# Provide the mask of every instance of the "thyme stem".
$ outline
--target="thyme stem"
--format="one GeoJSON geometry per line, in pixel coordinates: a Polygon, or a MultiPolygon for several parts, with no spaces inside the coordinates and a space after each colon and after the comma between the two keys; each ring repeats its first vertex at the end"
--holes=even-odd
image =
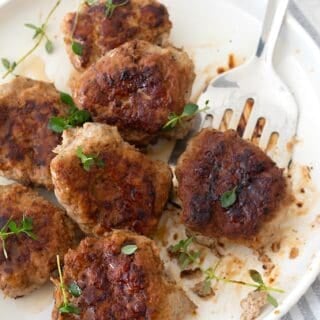
{"type": "MultiPolygon", "coordinates": [[[[5,79],[8,75],[12,73],[14,69],[28,58],[39,46],[44,38],[46,37],[45,32],[42,32],[40,35],[38,40],[30,50],[19,59],[17,61],[14,67],[15,68],[9,68],[6,73],[2,76],[2,79],[5,79]]],[[[57,8],[60,4],[62,0],[58,0],[54,6],[50,11],[46,18],[42,28],[45,30],[51,17],[57,8]]]]}

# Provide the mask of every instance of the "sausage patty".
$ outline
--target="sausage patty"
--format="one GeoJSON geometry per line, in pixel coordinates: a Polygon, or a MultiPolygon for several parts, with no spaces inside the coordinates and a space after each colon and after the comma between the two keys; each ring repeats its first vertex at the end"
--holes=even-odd
{"type": "Polygon", "coordinates": [[[257,147],[249,142],[242,140],[234,131],[220,132],[210,129],[203,129],[189,144],[187,149],[179,160],[176,172],[179,183],[178,193],[183,205],[182,219],[188,228],[209,237],[223,236],[231,239],[248,238],[257,234],[264,221],[271,219],[286,193],[286,183],[283,173],[267,155],[257,147]],[[223,204],[232,198],[232,193],[235,198],[229,205],[223,204]]]}
{"type": "Polygon", "coordinates": [[[49,119],[54,116],[62,116],[66,115],[68,111],[68,107],[61,102],[59,93],[52,84],[37,81],[21,77],[17,77],[11,83],[0,86],[0,174],[8,178],[16,180],[24,184],[32,184],[40,186],[44,186],[49,189],[53,188],[50,172],[50,163],[55,154],[51,151],[60,143],[61,135],[53,132],[48,127],[49,119]]]}
{"type": "Polygon", "coordinates": [[[74,85],[73,94],[78,106],[89,111],[94,121],[117,126],[123,138],[127,141],[137,145],[143,145],[147,144],[163,133],[162,128],[166,124],[171,113],[181,114],[190,97],[194,76],[194,66],[187,54],[172,47],[162,48],[144,41],[131,41],[112,51],[103,57],[80,76],[74,85]]]}
{"type": "Polygon", "coordinates": [[[105,320],[146,320],[181,320],[196,309],[194,305],[187,297],[184,292],[169,280],[164,273],[163,265],[159,257],[159,251],[152,240],[145,237],[122,231],[116,231],[103,238],[98,239],[92,238],[85,238],[76,250],[70,250],[65,257],[65,262],[63,278],[66,287],[75,282],[81,289],[81,294],[78,298],[68,295],[68,300],[71,304],[79,309],[79,316],[70,314],[60,314],[58,310],[63,301],[58,282],[55,294],[55,305],[52,318],[54,320],[90,319],[105,320]],[[132,255],[127,255],[121,252],[123,247],[129,245],[137,245],[137,249],[132,255]]]}
{"type": "MultiPolygon", "coordinates": [[[[24,186],[17,184],[5,186],[0,186],[0,229],[4,228],[9,220],[14,221],[19,227],[24,219],[22,218],[32,219],[32,231],[35,236],[35,240],[24,233],[20,233],[16,235],[11,235],[6,238],[4,243],[7,256],[6,258],[2,240],[0,243],[0,287],[3,291],[5,295],[15,298],[23,296],[29,293],[42,285],[49,280],[50,275],[56,268],[56,255],[58,254],[63,257],[69,248],[74,247],[77,243],[79,231],[62,210],[56,207],[33,191],[24,186]]],[[[9,231],[7,229],[2,232],[9,231]]]]}
{"type": "Polygon", "coordinates": [[[156,226],[169,196],[172,175],[169,167],[161,161],[153,161],[122,140],[116,128],[104,124],[86,123],[83,128],[67,130],[63,133],[63,144],[54,150],[58,155],[52,160],[51,169],[56,196],[71,218],[77,222],[85,233],[99,235],[112,229],[129,229],[144,234],[150,234],[156,226]],[[99,159],[99,165],[93,165],[89,172],[84,169],[77,155],[77,151],[80,146],[85,155],[96,155],[99,159]]]}
{"type": "MultiPolygon", "coordinates": [[[[81,70],[86,68],[109,51],[131,40],[136,39],[144,40],[161,45],[165,42],[168,37],[172,25],[169,19],[168,11],[165,6],[154,0],[129,0],[126,5],[116,8],[110,18],[106,13],[106,0],[101,0],[98,4],[88,5],[85,1],[81,6],[76,23],[77,13],[71,13],[67,14],[64,20],[62,28],[65,35],[65,41],[71,61],[76,69],[81,70]],[[80,43],[82,48],[82,54],[78,55],[73,52],[72,45],[73,41],[80,43]]],[[[112,3],[122,3],[125,1],[115,0],[112,3]]]]}

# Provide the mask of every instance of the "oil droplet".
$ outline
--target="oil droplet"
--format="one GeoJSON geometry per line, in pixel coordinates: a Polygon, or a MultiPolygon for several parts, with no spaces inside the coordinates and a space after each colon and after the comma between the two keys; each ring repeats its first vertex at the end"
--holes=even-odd
{"type": "Polygon", "coordinates": [[[43,59],[38,56],[34,55],[33,55],[28,58],[28,60],[24,63],[20,65],[18,75],[23,76],[37,80],[42,81],[50,82],[50,80],[47,76],[45,70],[45,64],[43,59]]]}

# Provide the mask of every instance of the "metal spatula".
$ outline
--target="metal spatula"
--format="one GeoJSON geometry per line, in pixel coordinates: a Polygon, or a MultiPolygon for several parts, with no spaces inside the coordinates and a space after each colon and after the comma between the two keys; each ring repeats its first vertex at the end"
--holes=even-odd
{"type": "MultiPolygon", "coordinates": [[[[273,53],[289,2],[289,0],[269,0],[261,37],[256,54],[249,62],[218,77],[211,83],[199,99],[198,104],[202,107],[208,100],[210,109],[206,114],[202,114],[199,129],[206,127],[236,129],[245,140],[255,138],[256,144],[266,151],[272,145],[273,152],[270,154],[274,161],[281,167],[287,166],[291,158],[292,149],[288,146],[296,134],[298,117],[298,107],[294,98],[286,86],[275,72],[272,63],[273,53]]],[[[170,163],[174,162],[177,152],[173,152],[170,163]]]]}

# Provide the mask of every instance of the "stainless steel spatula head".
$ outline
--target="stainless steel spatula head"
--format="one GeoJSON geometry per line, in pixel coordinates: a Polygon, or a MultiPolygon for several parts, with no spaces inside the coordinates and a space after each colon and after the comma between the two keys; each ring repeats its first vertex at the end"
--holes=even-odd
{"type": "Polygon", "coordinates": [[[252,140],[270,155],[280,167],[286,167],[292,156],[292,142],[296,134],[298,118],[298,107],[292,94],[284,83],[275,72],[272,63],[273,52],[288,5],[289,0],[269,0],[262,33],[256,54],[249,62],[218,77],[211,83],[200,97],[198,104],[202,106],[209,102],[210,109],[206,114],[202,114],[199,128],[210,127],[221,130],[234,129],[245,139],[252,140]]]}
{"type": "Polygon", "coordinates": [[[207,115],[202,116],[202,127],[225,128],[238,130],[242,135],[244,139],[252,139],[276,161],[279,166],[284,167],[288,165],[292,155],[292,143],[296,134],[298,118],[298,107],[292,94],[284,83],[275,72],[272,63],[272,55],[289,2],[289,0],[269,0],[262,33],[256,55],[247,63],[216,78],[202,95],[199,100],[199,106],[209,101],[210,110],[207,115]],[[241,128],[243,118],[245,122],[245,128],[241,128]]]}

